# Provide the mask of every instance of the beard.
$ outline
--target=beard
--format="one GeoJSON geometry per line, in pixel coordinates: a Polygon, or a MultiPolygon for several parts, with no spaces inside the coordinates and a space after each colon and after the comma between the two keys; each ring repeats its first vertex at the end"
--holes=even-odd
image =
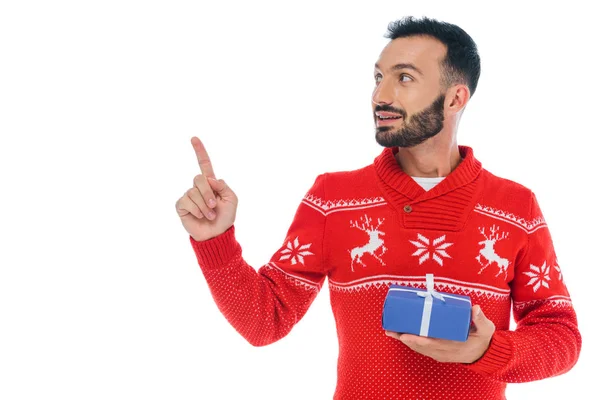
{"type": "Polygon", "coordinates": [[[389,106],[376,106],[375,111],[386,111],[398,113],[402,116],[402,126],[396,130],[391,126],[386,126],[376,127],[376,140],[379,145],[386,147],[413,147],[438,134],[443,129],[444,113],[444,106],[445,94],[441,94],[430,106],[420,112],[413,115],[408,120],[405,111],[395,109],[389,106]]]}

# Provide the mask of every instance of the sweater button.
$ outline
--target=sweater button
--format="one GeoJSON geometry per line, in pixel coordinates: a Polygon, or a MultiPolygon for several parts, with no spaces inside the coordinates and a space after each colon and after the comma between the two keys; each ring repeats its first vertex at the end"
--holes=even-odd
{"type": "Polygon", "coordinates": [[[406,213],[408,213],[412,212],[412,207],[409,205],[405,205],[403,209],[406,213]]]}

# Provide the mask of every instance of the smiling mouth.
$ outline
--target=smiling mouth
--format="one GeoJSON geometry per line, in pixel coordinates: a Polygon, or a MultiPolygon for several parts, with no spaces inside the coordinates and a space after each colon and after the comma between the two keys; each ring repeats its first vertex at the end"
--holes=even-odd
{"type": "Polygon", "coordinates": [[[389,125],[394,123],[397,121],[402,119],[402,116],[397,115],[393,116],[383,116],[377,115],[376,117],[377,125],[389,125]]]}

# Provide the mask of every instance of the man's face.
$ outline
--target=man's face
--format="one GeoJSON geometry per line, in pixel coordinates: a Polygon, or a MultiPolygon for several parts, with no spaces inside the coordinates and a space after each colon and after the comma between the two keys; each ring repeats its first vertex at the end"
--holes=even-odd
{"type": "Polygon", "coordinates": [[[376,141],[384,147],[412,147],[439,133],[443,129],[445,95],[440,84],[441,78],[440,63],[446,55],[446,46],[435,39],[424,36],[404,37],[392,41],[384,48],[375,67],[375,80],[376,84],[372,100],[373,114],[376,126],[376,141]]]}

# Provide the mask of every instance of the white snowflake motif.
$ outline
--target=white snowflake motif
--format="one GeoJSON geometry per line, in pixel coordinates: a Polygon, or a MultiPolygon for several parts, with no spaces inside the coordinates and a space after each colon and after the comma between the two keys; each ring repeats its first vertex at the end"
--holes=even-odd
{"type": "Polygon", "coordinates": [[[563,281],[563,280],[562,272],[560,266],[556,265],[555,264],[554,268],[558,273],[558,277],[559,281],[563,281]]]}
{"type": "Polygon", "coordinates": [[[543,265],[539,267],[532,264],[530,266],[531,271],[523,272],[523,274],[531,278],[525,286],[533,285],[533,289],[534,293],[542,286],[549,288],[549,284],[550,278],[549,274],[550,272],[550,267],[546,265],[546,261],[544,261],[543,265]]]}
{"type": "Polygon", "coordinates": [[[418,241],[408,240],[418,248],[412,255],[415,256],[419,256],[419,265],[431,258],[437,262],[441,266],[443,266],[443,261],[442,257],[447,258],[452,258],[445,250],[454,243],[444,243],[446,239],[445,235],[439,237],[431,242],[430,239],[418,233],[418,241]]]}
{"type": "Polygon", "coordinates": [[[285,249],[281,251],[282,256],[280,257],[279,261],[291,259],[291,264],[294,265],[298,262],[304,265],[304,256],[311,255],[315,255],[308,250],[312,244],[311,243],[300,245],[297,236],[293,242],[290,241],[289,240],[285,249]]]}

